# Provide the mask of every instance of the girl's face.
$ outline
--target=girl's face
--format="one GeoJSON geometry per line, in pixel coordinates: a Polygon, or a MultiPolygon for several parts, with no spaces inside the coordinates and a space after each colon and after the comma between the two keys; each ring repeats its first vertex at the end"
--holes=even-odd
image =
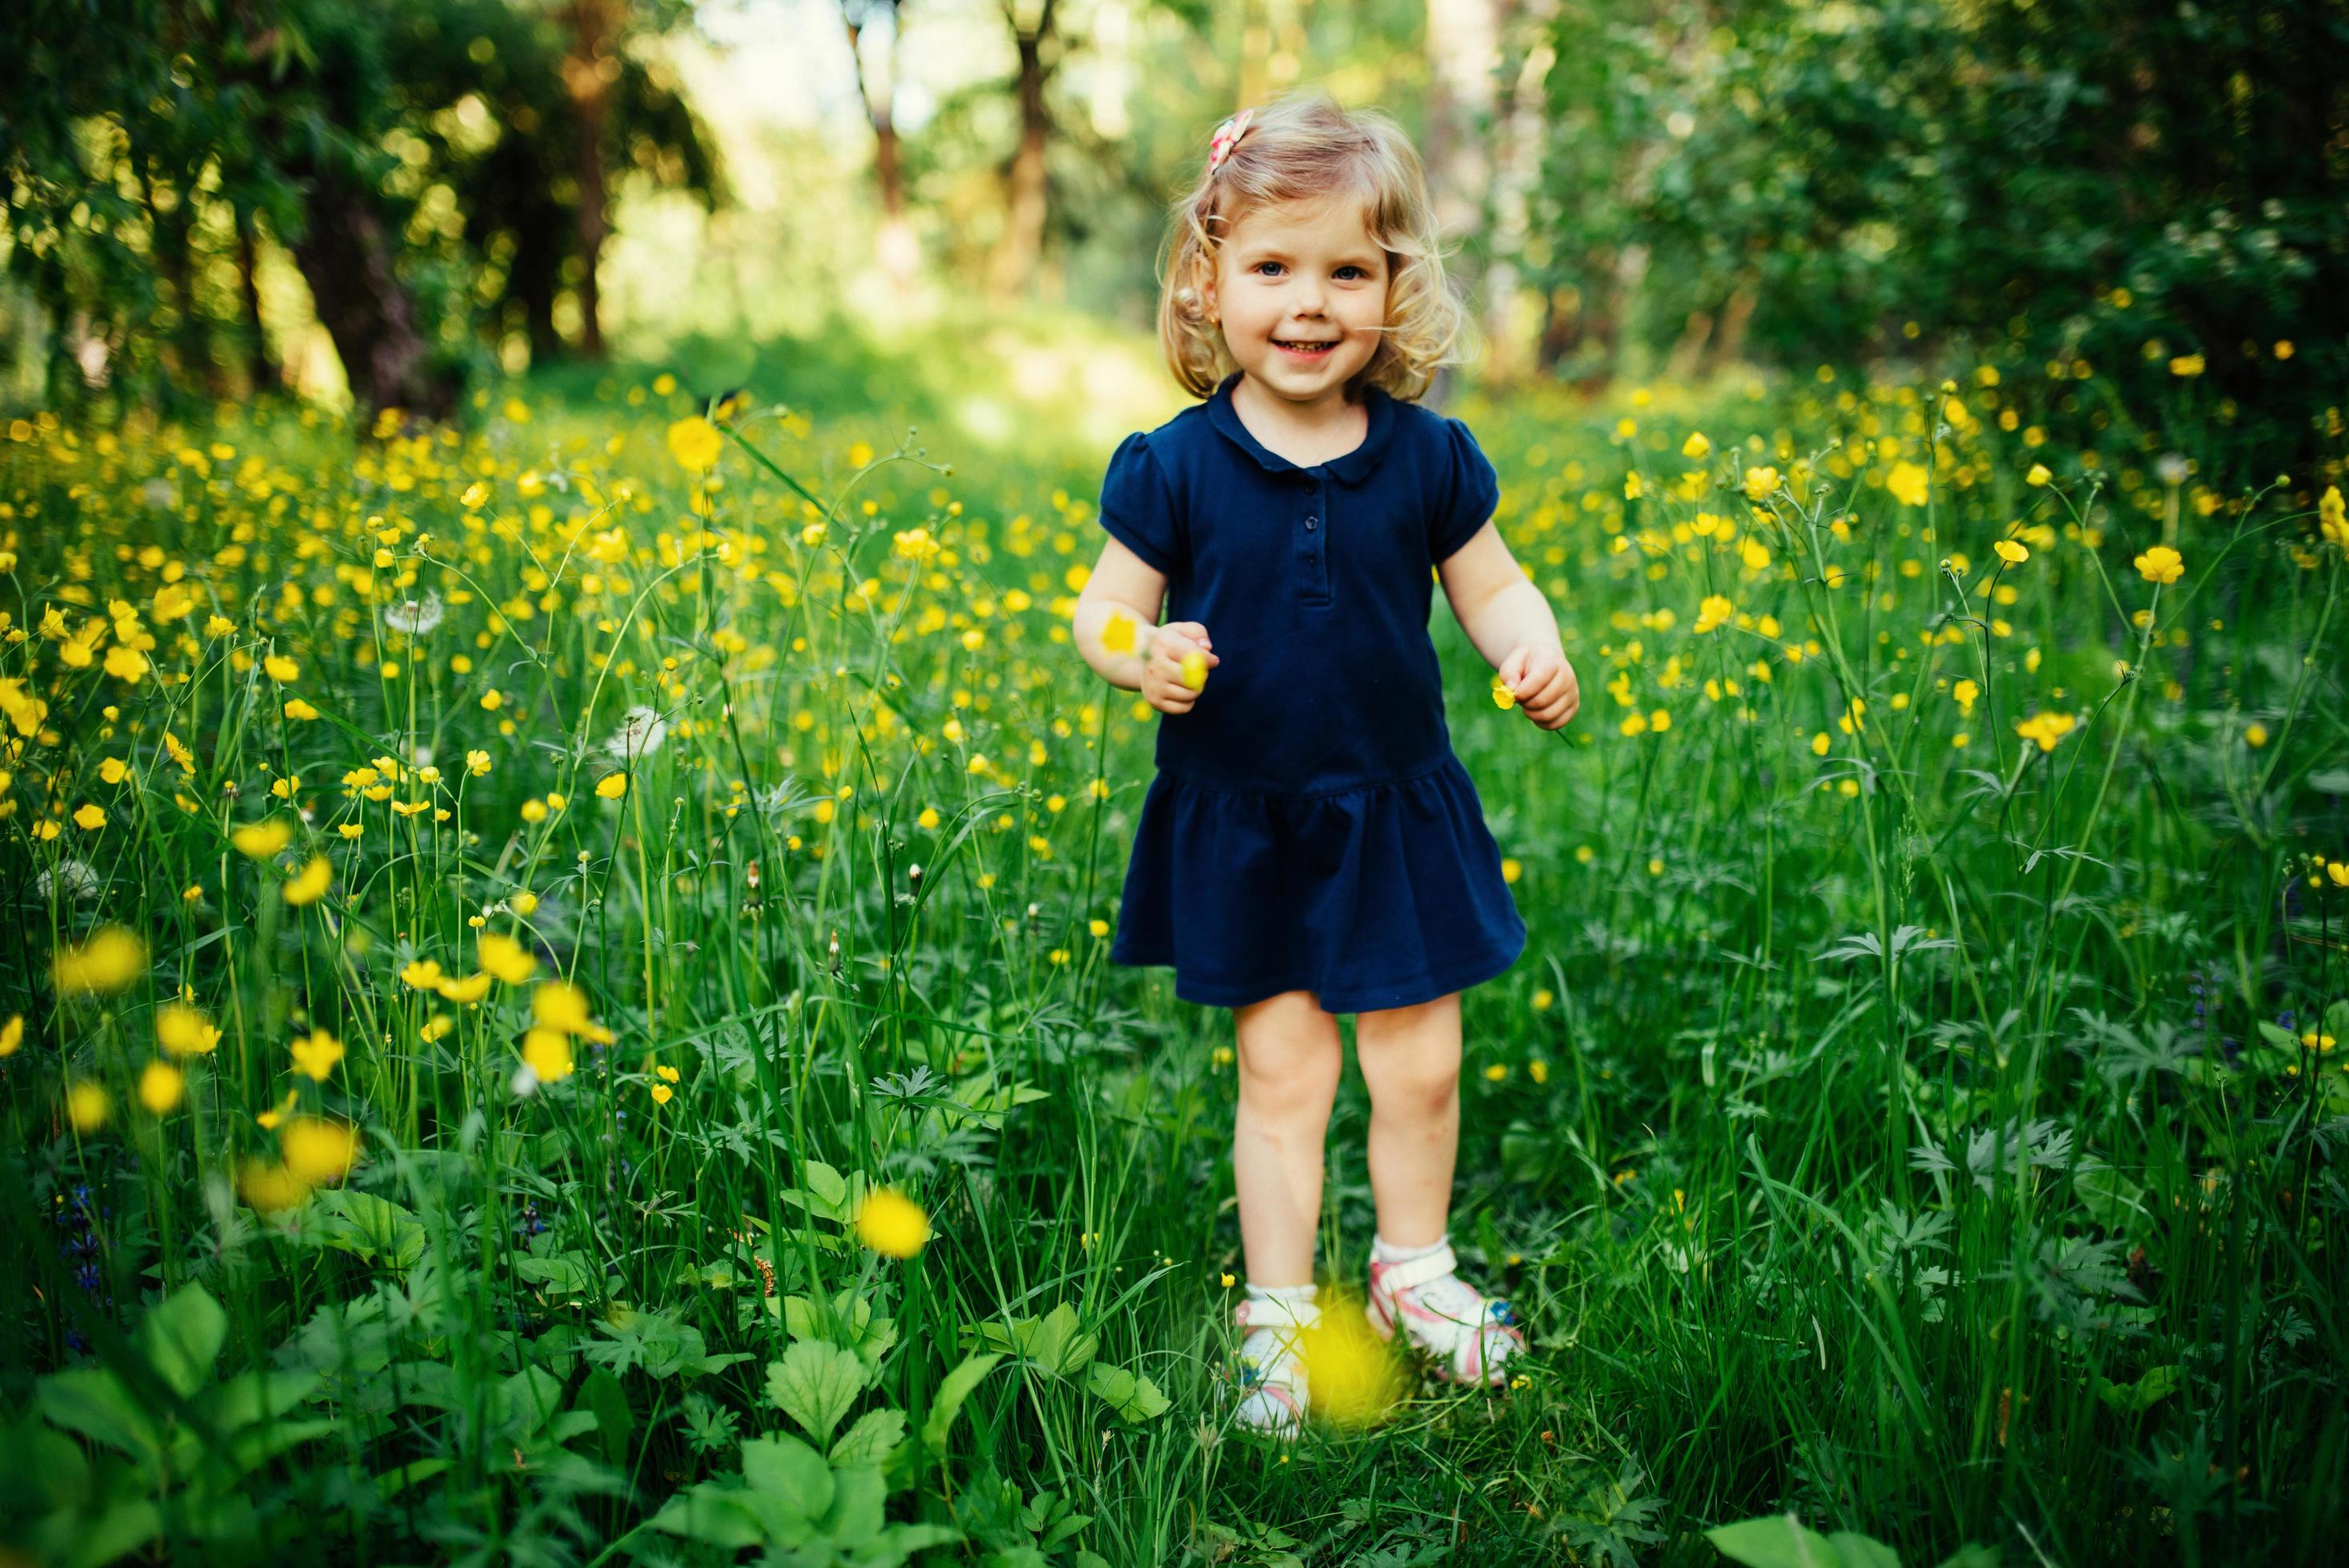
{"type": "Polygon", "coordinates": [[[1217,252],[1216,275],[1206,291],[1209,308],[1216,313],[1234,363],[1266,388],[1299,404],[1337,397],[1376,353],[1385,316],[1389,282],[1388,257],[1367,228],[1359,199],[1343,195],[1313,201],[1289,201],[1255,209],[1244,214],[1217,252]]]}

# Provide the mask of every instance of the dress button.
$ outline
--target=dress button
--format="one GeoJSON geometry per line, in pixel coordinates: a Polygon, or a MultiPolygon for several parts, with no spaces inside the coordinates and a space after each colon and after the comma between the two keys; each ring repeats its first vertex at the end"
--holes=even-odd
{"type": "Polygon", "coordinates": [[[1318,526],[1318,516],[1309,516],[1305,521],[1305,526],[1308,531],[1314,531],[1318,526]]]}

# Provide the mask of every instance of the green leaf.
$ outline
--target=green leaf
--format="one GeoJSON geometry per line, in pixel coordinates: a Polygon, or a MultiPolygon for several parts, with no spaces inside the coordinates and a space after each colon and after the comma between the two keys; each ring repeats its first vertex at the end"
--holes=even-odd
{"type": "Polygon", "coordinates": [[[636,1423],[621,1380],[608,1370],[598,1368],[591,1372],[582,1384],[576,1401],[577,1408],[594,1414],[599,1431],[598,1449],[606,1463],[622,1465],[627,1457],[627,1439],[636,1423]]]}
{"type": "Polygon", "coordinates": [[[1091,1367],[1086,1385],[1089,1391],[1112,1407],[1124,1420],[1134,1421],[1147,1420],[1165,1412],[1171,1403],[1149,1378],[1131,1371],[1097,1361],[1091,1367]]]}
{"type": "Polygon", "coordinates": [[[79,1368],[43,1377],[36,1385],[36,1399],[43,1415],[54,1425],[79,1434],[140,1460],[151,1460],[161,1454],[161,1432],[153,1415],[131,1398],[113,1373],[100,1368],[79,1368]]]}
{"type": "Polygon", "coordinates": [[[730,1551],[763,1544],[768,1533],[761,1519],[744,1503],[742,1492],[704,1482],[671,1498],[651,1522],[654,1528],[730,1551]]]}
{"type": "Polygon", "coordinates": [[[969,1395],[1003,1357],[1000,1352],[980,1352],[968,1356],[942,1381],[930,1408],[921,1433],[926,1447],[943,1455],[951,1427],[969,1395]]]}
{"type": "Polygon", "coordinates": [[[373,1194],[338,1187],[319,1191],[316,1204],[324,1212],[323,1238],[326,1245],[352,1253],[369,1262],[378,1261],[404,1274],[421,1258],[427,1241],[424,1223],[410,1211],[373,1194]]]}
{"type": "Polygon", "coordinates": [[[1844,1559],[1832,1541],[1803,1526],[1792,1513],[1752,1519],[1706,1531],[1707,1539],[1726,1557],[1749,1568],[1842,1568],[1844,1559]]]}
{"type": "Polygon", "coordinates": [[[882,1463],[905,1438],[907,1427],[906,1417],[899,1410],[885,1408],[866,1411],[832,1447],[829,1457],[833,1466],[875,1465],[882,1463]]]}
{"type": "Polygon", "coordinates": [[[742,1445],[743,1479],[747,1487],[781,1503],[790,1512],[811,1521],[821,1517],[833,1505],[834,1479],[823,1458],[805,1443],[787,1434],[777,1433],[750,1439],[742,1445]]]}
{"type": "Polygon", "coordinates": [[[810,1161],[802,1163],[801,1173],[805,1188],[786,1189],[780,1196],[795,1203],[819,1217],[843,1222],[850,1217],[850,1192],[848,1181],[833,1168],[822,1162],[810,1161]]]}
{"type": "Polygon", "coordinates": [[[2091,1216],[2108,1230],[2123,1230],[2132,1219],[2143,1217],[2144,1190],[2110,1165],[2085,1165],[2077,1171],[2074,1181],[2075,1191],[2091,1216]]]}
{"type": "Polygon", "coordinates": [[[545,1287],[550,1293],[563,1297],[580,1298],[594,1295],[599,1277],[586,1254],[574,1250],[552,1258],[520,1257],[514,1262],[517,1274],[524,1280],[545,1287]]]}
{"type": "Polygon", "coordinates": [[[2133,1383],[2122,1384],[2098,1378],[2095,1392],[2109,1408],[2127,1413],[2141,1414],[2181,1387],[2184,1382],[2181,1366],[2167,1364],[2148,1368],[2133,1383]]]}
{"type": "Polygon", "coordinates": [[[867,1372],[864,1362],[852,1352],[819,1339],[792,1342],[781,1360],[769,1364],[768,1387],[770,1399],[819,1442],[828,1442],[833,1429],[864,1387],[867,1372]]]}
{"type": "Polygon", "coordinates": [[[1839,1554],[1843,1568],[1900,1568],[1900,1558],[1894,1549],[1864,1534],[1852,1532],[1837,1532],[1828,1537],[1839,1554]]]}
{"type": "Polygon", "coordinates": [[[158,1304],[138,1327],[137,1344],[155,1370],[181,1398],[189,1397],[209,1380],[227,1332],[226,1315],[216,1301],[200,1285],[191,1284],[158,1304]]]}

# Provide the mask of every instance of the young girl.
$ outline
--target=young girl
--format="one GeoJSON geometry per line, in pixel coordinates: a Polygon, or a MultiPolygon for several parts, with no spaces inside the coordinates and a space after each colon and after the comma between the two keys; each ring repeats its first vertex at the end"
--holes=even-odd
{"type": "Polygon", "coordinates": [[[1195,188],[1183,200],[1159,316],[1162,345],[1177,380],[1206,401],[1118,447],[1102,482],[1099,518],[1110,539],[1079,601],[1071,627],[1087,663],[1163,713],[1110,958],[1118,965],[1174,966],[1178,998],[1233,1010],[1240,1078],[1233,1161],[1247,1269],[1239,1420],[1284,1434],[1302,1421],[1309,1393],[1297,1331],[1319,1324],[1312,1270],[1327,1125],[1342,1064],[1336,1014],[1355,1014],[1356,1051],[1372,1101],[1367,1161],[1378,1214],[1366,1313],[1382,1336],[1400,1329],[1459,1382],[1498,1385],[1525,1340],[1508,1307],[1459,1278],[1446,1232],[1458,1130],[1462,990],[1506,971],[1526,940],[1472,781],[1451,748],[1428,614],[1439,576],[1459,622],[1534,724],[1556,729],[1580,702],[1551,609],[1492,527],[1497,477],[1465,427],[1416,404],[1458,332],[1418,157],[1390,119],[1314,95],[1280,99],[1219,127],[1195,188]]]}

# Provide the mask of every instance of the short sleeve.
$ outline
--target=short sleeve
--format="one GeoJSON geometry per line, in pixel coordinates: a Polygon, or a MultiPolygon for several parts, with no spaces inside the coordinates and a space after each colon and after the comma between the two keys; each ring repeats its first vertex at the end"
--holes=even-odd
{"type": "Polygon", "coordinates": [[[1438,471],[1444,476],[1440,496],[1429,513],[1430,562],[1439,565],[1472,539],[1494,515],[1500,497],[1496,472],[1464,424],[1454,418],[1444,420],[1448,447],[1438,471]]]}
{"type": "Polygon", "coordinates": [[[1123,440],[1112,457],[1102,480],[1098,515],[1103,529],[1155,570],[1171,578],[1185,574],[1188,562],[1187,539],[1173,504],[1171,490],[1143,432],[1135,432],[1123,440]]]}

